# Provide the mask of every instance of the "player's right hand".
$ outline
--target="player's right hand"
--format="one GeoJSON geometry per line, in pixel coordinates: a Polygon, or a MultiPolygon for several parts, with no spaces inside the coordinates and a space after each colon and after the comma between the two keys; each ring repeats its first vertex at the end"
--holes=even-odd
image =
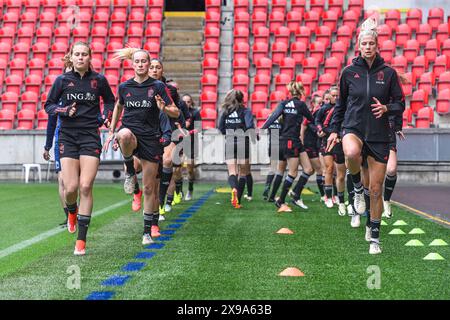
{"type": "Polygon", "coordinates": [[[50,159],[50,155],[49,151],[45,150],[44,151],[43,156],[44,160],[49,161],[50,159]]]}
{"type": "Polygon", "coordinates": [[[335,145],[338,141],[338,137],[337,133],[333,132],[334,133],[331,133],[327,140],[326,152],[331,152],[331,151],[335,145]]]}
{"type": "Polygon", "coordinates": [[[104,151],[102,152],[107,152],[109,148],[109,146],[112,140],[115,139],[115,135],[114,133],[110,133],[106,140],[105,140],[102,150],[104,151]]]}

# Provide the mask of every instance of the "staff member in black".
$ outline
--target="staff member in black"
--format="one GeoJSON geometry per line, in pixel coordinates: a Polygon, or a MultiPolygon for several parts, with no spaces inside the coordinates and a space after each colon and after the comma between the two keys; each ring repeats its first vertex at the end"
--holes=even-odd
{"type": "Polygon", "coordinates": [[[195,123],[198,123],[199,128],[201,128],[201,120],[200,110],[196,108],[192,98],[189,94],[183,94],[182,99],[188,107],[188,110],[190,114],[190,119],[186,123],[186,128],[189,132],[189,138],[186,139],[186,141],[190,140],[190,148],[185,146],[184,148],[185,150],[186,160],[188,175],[188,192],[186,193],[185,200],[188,201],[192,199],[194,189],[195,173],[195,158],[198,153],[198,133],[195,127],[195,123]]]}
{"type": "Polygon", "coordinates": [[[392,139],[388,118],[389,114],[401,116],[405,108],[404,96],[397,73],[394,69],[386,65],[378,53],[376,23],[373,19],[369,18],[363,23],[358,40],[360,55],[353,60],[352,64],[343,70],[340,81],[340,99],[334,110],[331,126],[332,133],[328,139],[327,149],[331,149],[338,138],[338,134],[342,128],[343,146],[347,166],[352,176],[355,191],[354,202],[356,213],[360,214],[364,213],[366,206],[364,199],[360,173],[362,160],[361,154],[367,158],[370,181],[370,201],[371,215],[370,220],[371,234],[369,254],[377,254],[381,253],[379,238],[380,223],[383,206],[382,199],[382,186],[386,170],[386,166],[389,156],[389,144],[392,139]]]}
{"type": "Polygon", "coordinates": [[[304,90],[303,85],[299,82],[292,81],[286,86],[292,98],[281,102],[261,128],[266,129],[277,119],[282,116],[282,129],[280,133],[280,160],[287,160],[288,170],[288,175],[285,179],[280,197],[275,203],[278,208],[278,212],[291,212],[292,210],[285,202],[285,198],[298,173],[299,159],[302,166],[303,171],[294,190],[294,197],[292,203],[297,206],[303,208],[307,208],[301,199],[301,193],[310,176],[313,172],[313,169],[300,138],[301,125],[303,121],[304,117],[310,121],[314,121],[312,115],[305,103],[299,99],[304,95],[304,90]]]}
{"type": "Polygon", "coordinates": [[[244,106],[244,98],[243,93],[239,90],[232,89],[227,94],[221,107],[222,111],[218,123],[218,128],[221,133],[226,136],[225,149],[225,158],[229,175],[228,181],[232,190],[231,193],[231,204],[237,209],[241,208],[241,199],[246,183],[246,176],[249,174],[248,167],[250,148],[250,141],[248,136],[242,137],[245,140],[243,141],[238,137],[239,133],[237,130],[242,130],[240,133],[244,133],[248,130],[254,128],[253,116],[250,110],[244,106]]]}
{"type": "Polygon", "coordinates": [[[163,83],[148,76],[150,61],[150,56],[147,51],[139,49],[125,49],[121,52],[122,56],[129,56],[132,60],[132,65],[136,76],[120,84],[118,90],[118,100],[115,106],[109,134],[104,150],[108,148],[110,142],[116,137],[121,150],[129,177],[130,185],[125,185],[125,189],[134,190],[136,179],[133,154],[141,160],[142,167],[144,202],[144,227],[142,245],[153,243],[153,238],[160,236],[158,224],[159,216],[158,210],[159,202],[158,192],[159,176],[164,146],[171,142],[162,139],[160,123],[160,113],[165,111],[165,107],[173,103],[163,83]],[[114,133],[117,122],[123,110],[122,125],[117,134],[114,133]]]}
{"type": "Polygon", "coordinates": [[[115,98],[105,77],[89,68],[92,56],[90,46],[83,42],[76,42],[70,50],[70,57],[74,69],[57,77],[49,93],[45,106],[45,111],[51,115],[59,115],[61,122],[59,145],[63,178],[65,191],[65,200],[69,212],[68,219],[68,230],[73,234],[76,230],[76,225],[78,217],[78,237],[76,242],[74,255],[85,255],[86,236],[91,216],[93,204],[92,189],[94,180],[97,173],[102,146],[98,126],[98,115],[100,111],[100,96],[104,102],[104,110],[103,115],[105,123],[108,127],[112,112],[115,98]],[[80,198],[79,208],[77,204],[78,193],[80,198]]]}

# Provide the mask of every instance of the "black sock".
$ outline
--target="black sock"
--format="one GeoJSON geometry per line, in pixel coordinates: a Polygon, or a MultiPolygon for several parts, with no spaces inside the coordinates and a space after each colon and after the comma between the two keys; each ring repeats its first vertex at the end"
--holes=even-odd
{"type": "Polygon", "coordinates": [[[253,178],[251,173],[246,176],[247,190],[247,194],[250,198],[252,196],[253,190],[253,178]]]}
{"type": "Polygon", "coordinates": [[[332,185],[324,185],[324,191],[327,198],[327,199],[331,199],[332,197],[332,185]]]}
{"type": "Polygon", "coordinates": [[[175,190],[177,194],[180,194],[182,191],[183,180],[181,179],[177,180],[175,182],[175,190]]]}
{"type": "Polygon", "coordinates": [[[153,212],[153,216],[152,223],[151,221],[152,226],[158,226],[159,222],[159,212],[155,212],[154,214],[153,212]]]}
{"type": "Polygon", "coordinates": [[[135,185],[134,194],[138,194],[141,190],[140,189],[139,183],[136,181],[135,185]]]}
{"type": "Polygon", "coordinates": [[[265,185],[265,189],[269,190],[274,179],[275,175],[273,174],[269,174],[266,179],[265,185]]]}
{"type": "Polygon", "coordinates": [[[167,195],[166,204],[171,205],[172,205],[173,199],[174,199],[174,195],[173,194],[171,195],[169,194],[167,195]]]}
{"type": "Polygon", "coordinates": [[[281,204],[285,203],[285,199],[287,194],[295,179],[295,177],[293,177],[290,175],[288,175],[285,180],[283,185],[282,190],[279,201],[280,205],[281,204]]]}
{"type": "Polygon", "coordinates": [[[325,194],[324,190],[324,186],[323,175],[316,175],[316,182],[321,196],[322,198],[325,194]]]}
{"type": "Polygon", "coordinates": [[[237,176],[235,175],[230,175],[228,178],[228,180],[229,184],[232,189],[238,189],[238,183],[237,176]]]}
{"type": "Polygon", "coordinates": [[[345,203],[345,197],[344,192],[340,192],[338,191],[337,195],[339,199],[339,203],[345,203]]]}
{"type": "Polygon", "coordinates": [[[240,178],[239,176],[238,189],[238,202],[241,203],[241,198],[244,192],[245,187],[246,183],[246,177],[242,176],[240,178]]]}
{"type": "Polygon", "coordinates": [[[73,204],[67,204],[66,202],[66,206],[69,214],[77,214],[78,212],[78,207],[76,202],[73,204]]]}
{"type": "Polygon", "coordinates": [[[194,188],[193,189],[194,183],[194,181],[193,180],[189,180],[188,190],[192,193],[194,188]]]}
{"type": "Polygon", "coordinates": [[[160,185],[160,196],[159,194],[160,199],[160,203],[161,205],[164,204],[167,192],[172,176],[173,172],[172,168],[169,168],[163,167],[161,176],[160,185]]]}
{"type": "Polygon", "coordinates": [[[130,175],[135,175],[134,160],[134,158],[132,154],[131,156],[127,157],[124,156],[124,163],[126,167],[126,172],[130,175]]]}
{"type": "Polygon", "coordinates": [[[363,189],[361,181],[361,176],[359,171],[357,174],[351,175],[354,188],[354,191],[358,193],[360,193],[364,190],[363,189]]]}
{"type": "Polygon", "coordinates": [[[397,179],[397,175],[391,176],[387,175],[385,179],[384,196],[384,201],[390,201],[392,195],[397,179]]]}
{"type": "Polygon", "coordinates": [[[347,168],[346,182],[347,184],[347,190],[349,199],[349,203],[353,203],[354,192],[354,188],[352,178],[347,168]]]}
{"type": "Polygon", "coordinates": [[[77,240],[81,240],[86,241],[86,238],[89,225],[91,218],[90,216],[86,216],[84,215],[78,214],[78,235],[77,240]]]}
{"type": "Polygon", "coordinates": [[[144,234],[150,234],[151,232],[151,228],[153,220],[153,214],[151,213],[144,213],[144,234]]]}
{"type": "Polygon", "coordinates": [[[338,193],[336,183],[336,177],[337,176],[333,175],[333,194],[334,196],[338,195],[338,193]]]}
{"type": "Polygon", "coordinates": [[[304,172],[303,171],[295,187],[294,188],[294,194],[295,192],[294,200],[297,200],[301,198],[301,193],[308,180],[310,176],[310,175],[304,172]]]}
{"type": "Polygon", "coordinates": [[[272,199],[274,199],[277,193],[282,181],[283,177],[283,175],[277,174],[275,177],[273,187],[271,194],[269,198],[272,199]]]}
{"type": "Polygon", "coordinates": [[[371,235],[371,241],[378,242],[379,242],[380,232],[380,220],[371,219],[370,221],[371,235]]]}
{"type": "Polygon", "coordinates": [[[63,209],[65,213],[66,218],[67,220],[68,216],[69,212],[67,207],[64,207],[63,209]]]}

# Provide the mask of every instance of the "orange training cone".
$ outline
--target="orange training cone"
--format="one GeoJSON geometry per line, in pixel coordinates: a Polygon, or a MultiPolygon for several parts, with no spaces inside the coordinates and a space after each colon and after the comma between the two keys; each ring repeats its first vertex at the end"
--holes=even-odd
{"type": "Polygon", "coordinates": [[[298,269],[294,267],[288,267],[279,274],[281,276],[288,276],[297,277],[304,276],[304,273],[298,269]]]}
{"type": "Polygon", "coordinates": [[[278,233],[276,234],[294,234],[294,232],[287,228],[282,228],[276,232],[278,233]]]}

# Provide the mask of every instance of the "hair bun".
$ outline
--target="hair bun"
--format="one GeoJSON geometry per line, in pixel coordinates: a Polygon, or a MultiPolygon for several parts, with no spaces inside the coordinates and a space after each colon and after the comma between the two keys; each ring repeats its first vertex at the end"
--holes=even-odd
{"type": "Polygon", "coordinates": [[[377,31],[377,24],[378,26],[376,19],[372,18],[374,17],[370,17],[364,21],[361,26],[361,31],[377,31]]]}

